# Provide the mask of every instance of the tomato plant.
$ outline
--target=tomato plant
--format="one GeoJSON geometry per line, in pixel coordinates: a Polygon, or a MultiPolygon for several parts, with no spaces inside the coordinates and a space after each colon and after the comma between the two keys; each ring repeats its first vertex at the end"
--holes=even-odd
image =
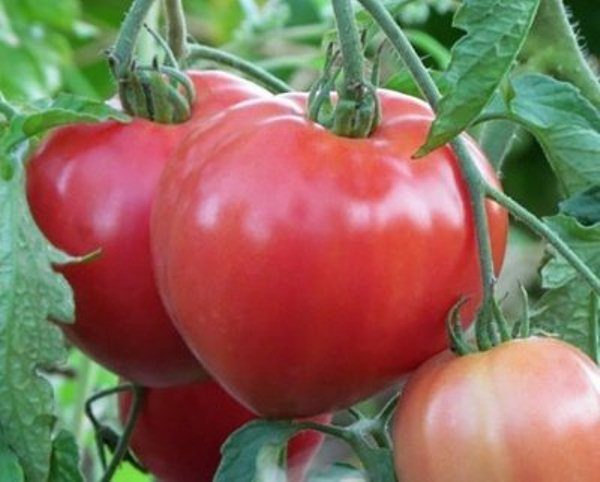
{"type": "MultiPolygon", "coordinates": [[[[166,388],[152,388],[144,390],[141,411],[131,441],[132,450],[146,468],[163,482],[211,482],[220,462],[220,447],[231,433],[257,417],[233,399],[213,380],[198,383],[166,388]]],[[[302,432],[290,441],[287,452],[288,477],[291,482],[301,482],[322,442],[323,436],[314,432],[302,432]]],[[[120,418],[125,421],[131,405],[131,393],[125,392],[119,396],[120,418]]],[[[322,416],[315,419],[326,424],[331,416],[322,416]]]]}
{"type": "Polygon", "coordinates": [[[396,465],[399,476],[408,482],[476,482],[484,480],[508,482],[545,481],[594,481],[600,479],[600,461],[597,456],[600,451],[600,370],[589,358],[572,346],[558,340],[534,337],[505,343],[485,352],[458,357],[447,353],[441,354],[420,367],[411,378],[401,397],[393,427],[396,465]]]}
{"type": "Polygon", "coordinates": [[[188,122],[174,125],[164,125],[137,118],[127,124],[111,121],[97,124],[69,126],[55,130],[30,161],[28,173],[28,189],[30,205],[34,216],[45,235],[60,248],[74,255],[83,255],[99,249],[99,258],[90,262],[64,267],[63,272],[74,289],[76,304],[76,324],[63,326],[70,340],[95,359],[117,373],[143,384],[161,386],[190,381],[202,375],[202,370],[173,327],[162,305],[156,289],[150,256],[149,229],[150,208],[162,170],[184,137],[194,125],[225,107],[247,98],[263,95],[266,91],[240,78],[221,72],[190,72],[198,95],[193,110],[193,116],[188,122]]]}
{"type": "Polygon", "coordinates": [[[283,448],[298,434],[309,439],[304,460],[290,460],[293,476],[301,476],[324,434],[330,438],[310,475],[310,482],[354,481],[398,482],[393,454],[406,468],[400,477],[455,477],[452,465],[440,476],[437,462],[453,449],[472,449],[463,470],[497,469],[507,479],[598,478],[597,449],[588,433],[598,411],[597,372],[582,356],[544,340],[509,341],[512,336],[551,335],[582,349],[600,364],[600,169],[600,85],[593,69],[598,55],[592,1],[568,0],[582,32],[577,36],[562,0],[467,1],[343,0],[204,0],[55,0],[2,2],[0,14],[0,477],[15,482],[149,482],[127,451],[130,444],[158,478],[207,477],[219,482],[252,482],[282,476],[283,448]],[[519,365],[508,374],[499,365],[430,389],[469,399],[428,420],[402,418],[410,437],[432,420],[442,428],[429,439],[394,446],[390,426],[401,383],[429,357],[449,347],[457,353],[472,353],[462,329],[472,325],[480,355],[438,358],[441,369],[494,360],[518,348],[519,365]],[[118,410],[104,398],[131,389],[132,397],[121,395],[122,432],[117,432],[118,410]],[[452,435],[439,442],[454,420],[472,414],[452,435]],[[345,408],[333,421],[303,417],[345,408]],[[488,429],[475,445],[465,438],[483,426],[488,429]],[[538,432],[537,445],[527,453],[521,448],[538,432]],[[251,80],[218,71],[222,66],[251,80]],[[507,214],[514,218],[507,241],[507,214]],[[115,386],[118,375],[133,382],[115,386]]]}
{"type": "MultiPolygon", "coordinates": [[[[470,319],[481,297],[478,259],[469,201],[452,151],[446,146],[418,160],[410,157],[423,142],[433,117],[430,109],[421,100],[384,90],[380,95],[383,119],[377,130],[367,140],[339,137],[306,118],[306,96],[286,95],[241,104],[193,132],[162,179],[152,218],[153,245],[159,286],[183,337],[212,375],[255,412],[272,417],[307,416],[348,406],[392,384],[446,344],[444,319],[448,310],[462,293],[474,298],[465,311],[470,319]]],[[[500,266],[506,245],[507,213],[493,203],[487,204],[496,269],[500,266]]],[[[468,145],[486,179],[496,183],[494,173],[474,142],[468,145]]]]}

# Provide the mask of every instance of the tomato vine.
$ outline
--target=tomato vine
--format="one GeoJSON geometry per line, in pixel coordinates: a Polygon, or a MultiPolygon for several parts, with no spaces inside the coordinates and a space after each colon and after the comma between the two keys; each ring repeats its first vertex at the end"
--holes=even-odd
{"type": "MultiPolygon", "coordinates": [[[[56,76],[57,55],[48,55],[37,77],[14,57],[16,77],[23,76],[23,86],[0,75],[0,133],[0,366],[0,465],[13,482],[82,482],[76,441],[88,450],[82,416],[84,402],[100,369],[86,359],[75,375],[80,383],[68,415],[57,420],[49,377],[67,356],[59,325],[67,334],[79,303],[80,284],[74,283],[75,297],[62,274],[102,262],[104,246],[90,256],[71,257],[52,246],[38,206],[50,204],[51,183],[40,184],[34,173],[55,136],[72,131],[70,151],[57,157],[69,161],[88,140],[83,134],[148,125],[150,135],[138,144],[155,145],[159,130],[185,132],[165,158],[151,229],[155,283],[174,325],[205,368],[188,354],[198,374],[206,370],[236,398],[264,415],[291,417],[295,420],[256,419],[237,429],[225,443],[215,481],[226,482],[285,476],[287,441],[308,430],[339,440],[359,463],[334,466],[308,480],[336,480],[344,474],[375,481],[417,480],[419,454],[406,458],[397,447],[418,430],[413,388],[440,361],[425,362],[408,384],[409,395],[392,394],[374,410],[348,406],[387,387],[399,392],[399,377],[444,347],[439,334],[447,328],[450,348],[464,360],[447,354],[447,367],[491,360],[503,353],[546,355],[540,347],[583,360],[585,355],[536,335],[553,335],[575,345],[600,364],[600,234],[599,225],[600,86],[561,0],[470,0],[459,3],[452,23],[465,33],[453,46],[408,20],[409,14],[441,17],[448,2],[384,2],[377,0],[239,2],[234,34],[211,23],[222,7],[210,0],[193,6],[179,0],[163,0],[162,22],[145,25],[155,0],[133,0],[108,56],[122,112],[97,101],[56,91],[61,77],[63,90],[89,92],[93,90],[67,53],[62,75],[56,76]],[[457,231],[467,257],[447,245],[423,287],[401,269],[435,258],[434,248],[425,259],[411,244],[429,246],[421,233],[436,216],[427,213],[426,192],[410,197],[420,184],[417,174],[395,201],[423,214],[420,226],[407,225],[388,238],[377,238],[394,224],[382,219],[396,214],[353,195],[377,192],[397,180],[392,176],[376,178],[381,159],[401,171],[437,160],[450,173],[456,161],[456,196],[438,186],[439,199],[461,199],[452,212],[468,214],[473,243],[457,231]],[[564,199],[555,215],[541,219],[508,191],[502,191],[472,139],[477,138],[499,176],[509,166],[503,161],[528,142],[529,133],[540,146],[564,199]],[[496,273],[504,248],[501,213],[507,213],[549,249],[537,291],[522,290],[521,313],[516,317],[501,310],[496,273]],[[344,252],[346,237],[326,238],[331,226],[343,226],[350,217],[355,224],[344,252]],[[336,422],[294,418],[337,408],[345,409],[336,422]],[[215,65],[235,70],[251,81],[219,71],[192,72],[189,67],[215,65]],[[457,293],[439,287],[454,261],[464,265],[452,273],[457,293]],[[407,334],[396,330],[413,313],[421,326],[407,334]],[[404,415],[392,441],[391,426],[394,410],[404,415]],[[379,215],[381,219],[369,239],[361,230],[379,215]],[[395,362],[417,347],[422,352],[403,364],[395,362]],[[389,305],[406,317],[388,317],[381,307],[389,305]],[[285,240],[296,249],[268,251],[285,240]],[[408,91],[425,99],[427,104],[391,90],[408,91]],[[349,214],[317,223],[335,210],[349,214]],[[327,333],[346,347],[328,347],[327,333]],[[211,231],[227,214],[226,230],[211,231]],[[141,53],[140,42],[149,41],[151,55],[141,53]],[[37,201],[25,188],[36,181],[37,201]],[[339,187],[342,208],[332,208],[339,187]],[[431,347],[419,345],[427,330],[431,347]],[[334,252],[341,259],[328,272],[334,252]],[[417,299],[427,310],[410,309],[417,299]],[[62,429],[68,419],[75,436],[62,429]],[[303,352],[302,364],[288,362],[303,352]],[[301,237],[313,229],[320,237],[301,237]],[[369,166],[357,153],[368,153],[369,166]],[[474,317],[474,331],[465,330],[474,317]]],[[[99,481],[116,480],[125,460],[142,470],[129,448],[141,412],[148,428],[141,387],[136,382],[103,390],[89,399],[86,408],[98,443],[99,481]],[[91,406],[114,411],[105,397],[127,390],[135,394],[120,435],[91,406]]],[[[58,1],[55,12],[42,1],[35,9],[14,2],[0,8],[0,53],[45,48],[49,53],[88,41],[76,11],[58,1]],[[38,40],[23,26],[33,22],[40,28],[38,40]]],[[[580,379],[584,396],[597,375],[593,366],[580,379]]],[[[91,215],[67,237],[84,234],[99,217],[91,215]]],[[[169,400],[168,388],[150,388],[155,398],[169,400]]],[[[135,185],[144,184],[150,161],[149,153],[135,185]]],[[[198,385],[175,395],[177,400],[192,399],[198,385]]],[[[93,178],[99,186],[110,164],[104,163],[93,178]]],[[[59,224],[66,230],[69,213],[61,207],[59,224]]],[[[134,157],[133,148],[118,164],[121,168],[134,157]]],[[[589,464],[588,478],[595,480],[597,465],[589,464]]],[[[115,160],[118,153],[107,148],[103,158],[115,160]]],[[[66,173],[55,193],[66,191],[66,173]]],[[[131,282],[131,300],[142,283],[131,282]]],[[[105,189],[106,206],[116,199],[105,189]]],[[[321,435],[309,444],[313,450],[321,443],[321,435]]],[[[184,437],[197,437],[190,426],[184,437]]],[[[420,397],[419,407],[433,407],[420,397]]],[[[84,204],[82,197],[67,204],[84,204]]]]}

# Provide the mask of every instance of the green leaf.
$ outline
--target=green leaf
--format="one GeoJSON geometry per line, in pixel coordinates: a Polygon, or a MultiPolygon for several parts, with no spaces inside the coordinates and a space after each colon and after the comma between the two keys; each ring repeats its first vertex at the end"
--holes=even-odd
{"type": "Polygon", "coordinates": [[[130,117],[103,102],[67,94],[59,94],[55,100],[49,103],[40,103],[36,106],[41,110],[35,113],[29,114],[24,121],[22,129],[24,134],[29,137],[40,133],[52,128],[62,125],[81,122],[101,122],[111,119],[126,122],[130,121],[130,117]]]}
{"type": "Polygon", "coordinates": [[[598,223],[600,223],[600,185],[596,185],[560,203],[560,208],[561,212],[577,219],[582,224],[588,226],[598,223]]]}
{"type": "Polygon", "coordinates": [[[600,87],[593,57],[598,55],[598,20],[598,3],[586,1],[542,0],[529,36],[519,55],[519,61],[531,72],[544,73],[560,80],[567,81],[578,87],[581,91],[596,107],[600,109],[600,87]],[[587,31],[579,27],[579,22],[589,25],[591,30],[587,31]],[[578,18],[571,17],[572,9],[578,10],[578,18]],[[589,43],[590,53],[584,48],[585,43],[589,43]]]}
{"type": "Polygon", "coordinates": [[[0,482],[25,482],[24,473],[22,468],[16,455],[5,442],[0,435],[0,482]]]}
{"type": "Polygon", "coordinates": [[[52,388],[48,381],[37,373],[37,368],[63,362],[67,358],[61,331],[58,326],[48,320],[72,321],[74,316],[74,305],[72,293],[65,279],[53,270],[52,265],[72,261],[68,256],[52,247],[34,223],[27,202],[25,190],[25,176],[22,158],[13,161],[13,174],[9,181],[0,179],[0,404],[0,426],[6,441],[18,457],[28,481],[44,481],[48,479],[52,446],[52,434],[55,422],[52,388]]]}
{"type": "Polygon", "coordinates": [[[288,440],[300,431],[299,426],[290,421],[279,421],[257,420],[247,424],[232,434],[222,447],[222,459],[215,478],[215,482],[255,482],[260,474],[270,470],[275,456],[284,447],[288,440]]]}
{"type": "Polygon", "coordinates": [[[540,144],[553,169],[564,192],[569,195],[600,184],[600,112],[571,84],[558,81],[544,75],[532,74],[518,77],[512,81],[512,94],[510,99],[503,102],[498,100],[491,105],[488,114],[513,121],[522,125],[534,135],[540,144]]]}
{"type": "Polygon", "coordinates": [[[53,448],[51,458],[50,476],[47,482],[85,482],[79,468],[79,454],[76,442],[72,434],[63,430],[58,433],[53,442],[53,448]]]}
{"type": "Polygon", "coordinates": [[[465,0],[455,14],[453,25],[467,32],[467,35],[457,42],[452,50],[452,59],[446,75],[451,86],[449,92],[440,100],[437,118],[432,125],[426,144],[417,153],[423,155],[445,144],[455,137],[472,123],[488,103],[508,72],[527,36],[539,4],[539,0],[465,0]]]}
{"type": "MultiPolygon", "coordinates": [[[[557,256],[548,263],[542,270],[542,286],[547,290],[536,305],[536,314],[532,320],[532,326],[538,330],[551,333],[589,353],[589,298],[591,289],[577,274],[575,270],[561,257],[557,256]]],[[[546,218],[545,222],[575,251],[596,274],[600,275],[600,224],[584,227],[573,218],[561,214],[550,218],[546,218]]]]}
{"type": "Polygon", "coordinates": [[[89,99],[69,94],[59,94],[55,100],[42,100],[35,102],[27,107],[24,112],[15,116],[6,130],[0,133],[0,149],[6,152],[23,142],[50,129],[66,124],[89,122],[101,122],[112,119],[122,122],[130,122],[130,117],[103,102],[89,99]]]}

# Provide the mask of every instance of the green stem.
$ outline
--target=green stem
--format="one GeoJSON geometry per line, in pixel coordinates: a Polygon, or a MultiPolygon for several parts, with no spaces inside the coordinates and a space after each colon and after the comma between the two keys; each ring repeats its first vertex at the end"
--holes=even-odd
{"type": "MultiPolygon", "coordinates": [[[[352,449],[362,463],[364,470],[368,476],[370,481],[378,482],[372,479],[372,475],[378,473],[377,468],[373,465],[379,462],[374,460],[372,454],[373,449],[369,444],[365,438],[364,431],[354,430],[350,428],[338,427],[331,425],[324,425],[309,421],[305,421],[298,423],[301,429],[305,429],[314,430],[336,438],[344,442],[352,449]]],[[[377,435],[371,432],[370,433],[380,447],[391,449],[391,440],[380,433],[377,435]]]]}
{"type": "MultiPolygon", "coordinates": [[[[148,64],[153,62],[156,57],[156,45],[151,36],[145,35],[140,35],[136,44],[135,50],[137,63],[144,63],[148,64]]],[[[149,31],[154,31],[158,30],[161,17],[161,2],[155,2],[150,9],[144,20],[143,27],[149,31]]]]}
{"type": "Polygon", "coordinates": [[[101,423],[95,415],[93,408],[95,402],[106,397],[123,392],[132,390],[133,388],[132,384],[129,383],[120,385],[99,391],[90,397],[85,403],[84,411],[89,421],[93,426],[96,438],[96,446],[98,451],[98,455],[102,465],[103,469],[106,469],[106,459],[104,451],[104,443],[101,436],[101,432],[103,427],[101,423]]]}
{"type": "MultiPolygon", "coordinates": [[[[482,306],[487,308],[489,300],[493,299],[493,294],[495,279],[491,246],[485,204],[483,180],[462,138],[458,138],[451,143],[459,160],[463,178],[467,184],[472,209],[475,222],[480,262],[480,271],[484,294],[482,306]]],[[[398,52],[422,92],[434,110],[436,110],[441,95],[430,75],[407,37],[388,11],[376,0],[358,0],[374,18],[398,52]]]]}
{"type": "Polygon", "coordinates": [[[241,58],[214,48],[201,45],[191,45],[189,48],[188,60],[189,64],[199,60],[209,60],[235,69],[245,74],[265,87],[275,93],[280,93],[291,92],[292,88],[275,76],[251,63],[241,58]]]}
{"type": "Polygon", "coordinates": [[[390,421],[393,414],[399,402],[402,393],[402,389],[400,389],[399,393],[393,396],[389,399],[381,410],[375,418],[382,421],[387,425],[390,421]]]}
{"type": "Polygon", "coordinates": [[[485,192],[486,195],[508,210],[513,216],[521,221],[525,224],[533,231],[548,241],[569,263],[586,281],[595,293],[600,295],[600,280],[591,270],[563,240],[551,229],[525,208],[511,198],[500,191],[489,185],[485,185],[485,192]]]}
{"type": "Polygon", "coordinates": [[[136,42],[148,13],[155,0],[134,0],[134,3],[128,12],[120,30],[111,54],[114,60],[115,76],[119,79],[126,77],[129,68],[131,64],[136,42]]]}
{"type": "Polygon", "coordinates": [[[355,21],[351,0],[332,0],[333,7],[342,55],[344,78],[344,94],[350,99],[357,100],[361,100],[360,94],[364,83],[364,61],[360,37],[355,21]]]}
{"type": "Polygon", "coordinates": [[[544,72],[555,76],[560,79],[569,81],[576,85],[596,106],[600,108],[600,84],[595,73],[591,68],[577,42],[577,36],[569,21],[569,16],[561,0],[542,0],[528,39],[521,53],[521,57],[525,59],[527,68],[540,72],[544,72]]]}
{"type": "Polygon", "coordinates": [[[590,314],[590,340],[591,344],[590,349],[591,357],[597,365],[600,365],[600,322],[598,314],[599,310],[599,297],[595,293],[591,293],[590,298],[590,304],[589,308],[590,314]]]}
{"type": "Polygon", "coordinates": [[[493,260],[487,215],[485,203],[484,181],[467,148],[466,144],[463,139],[459,137],[450,143],[459,159],[462,176],[467,184],[475,223],[476,235],[479,253],[480,265],[480,273],[483,286],[483,297],[482,306],[485,308],[492,306],[488,303],[493,303],[494,292],[494,288],[496,280],[494,270],[493,260]]]}
{"type": "Polygon", "coordinates": [[[439,91],[409,40],[397,24],[392,16],[378,0],[358,0],[362,5],[370,14],[386,35],[399,54],[415,81],[421,92],[428,101],[434,110],[437,110],[437,106],[440,96],[439,91]]]}
{"type": "Polygon", "coordinates": [[[133,394],[133,398],[124,429],[110,463],[101,480],[101,482],[110,482],[117,470],[120,464],[125,457],[129,447],[129,443],[141,410],[143,389],[140,385],[132,384],[133,394]]]}
{"type": "Polygon", "coordinates": [[[188,53],[187,48],[187,31],[184,12],[182,2],[181,0],[165,0],[165,8],[167,24],[168,28],[167,33],[168,44],[176,60],[179,62],[185,59],[188,53]]]}
{"type": "Polygon", "coordinates": [[[337,135],[352,138],[366,138],[377,128],[380,118],[380,107],[375,87],[365,79],[363,49],[352,6],[352,0],[332,0],[333,7],[342,57],[343,81],[338,91],[339,95],[333,115],[328,120],[324,120],[324,125],[337,135]]]}
{"type": "Polygon", "coordinates": [[[379,435],[375,441],[379,450],[383,450],[387,458],[390,469],[389,471],[382,471],[382,460],[380,456],[374,455],[378,452],[365,439],[361,433],[351,432],[351,436],[347,442],[353,450],[362,464],[363,470],[369,482],[383,482],[382,477],[382,472],[388,474],[392,477],[384,481],[387,482],[392,482],[396,480],[393,473],[392,446],[391,438],[385,436],[383,441],[379,435]]]}
{"type": "Polygon", "coordinates": [[[346,442],[346,443],[350,443],[352,437],[352,433],[348,430],[342,427],[338,427],[331,425],[327,425],[314,422],[308,420],[306,421],[296,423],[303,430],[313,430],[333,437],[346,442]]]}

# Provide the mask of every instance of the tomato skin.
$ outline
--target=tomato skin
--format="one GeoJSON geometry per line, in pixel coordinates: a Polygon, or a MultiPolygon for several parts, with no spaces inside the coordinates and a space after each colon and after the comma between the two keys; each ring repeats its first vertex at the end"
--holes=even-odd
{"type": "Polygon", "coordinates": [[[418,369],[408,383],[399,404],[393,425],[396,469],[404,482],[424,482],[594,482],[600,480],[600,371],[585,355],[566,343],[554,339],[531,338],[502,344],[488,352],[460,357],[445,353],[431,360],[418,369]]]}
{"type": "Polygon", "coordinates": [[[73,255],[83,255],[101,248],[101,258],[92,262],[61,268],[74,290],[76,305],[76,324],[62,326],[70,340],[97,361],[119,374],[144,385],[161,386],[190,381],[204,375],[203,371],[170,322],[156,289],[150,253],[149,226],[150,209],[159,178],[166,163],[192,127],[209,116],[241,100],[267,94],[264,90],[246,81],[222,72],[189,72],[197,90],[197,98],[190,122],[176,125],[161,125],[137,118],[128,124],[113,122],[65,127],[56,130],[35,154],[28,167],[28,195],[33,214],[39,226],[53,244],[73,255]]]}
{"type": "MultiPolygon", "coordinates": [[[[131,445],[133,451],[145,467],[163,482],[211,482],[220,462],[220,448],[230,434],[257,417],[232,398],[215,382],[209,381],[161,389],[146,389],[141,412],[132,436],[131,445]]],[[[288,473],[291,482],[301,482],[323,441],[322,434],[310,431],[301,433],[291,440],[288,449],[288,473]]],[[[123,392],[119,397],[120,419],[126,420],[132,397],[130,392],[123,392]]],[[[330,423],[331,416],[325,415],[313,419],[321,423],[330,423]]]]}
{"type": "MultiPolygon", "coordinates": [[[[462,294],[472,296],[463,313],[469,320],[480,299],[480,280],[475,236],[468,196],[454,155],[447,146],[419,160],[410,157],[424,141],[434,114],[422,101],[396,93],[380,90],[384,120],[369,140],[341,138],[305,118],[306,95],[296,94],[242,102],[192,133],[163,177],[153,209],[151,235],[159,290],[183,337],[210,373],[236,398],[257,413],[273,418],[309,416],[344,408],[395,383],[403,375],[446,346],[445,315],[462,294]]],[[[486,203],[496,268],[500,268],[506,244],[507,215],[496,203],[486,203]]],[[[497,183],[491,168],[472,141],[468,146],[489,182],[497,183]]]]}

